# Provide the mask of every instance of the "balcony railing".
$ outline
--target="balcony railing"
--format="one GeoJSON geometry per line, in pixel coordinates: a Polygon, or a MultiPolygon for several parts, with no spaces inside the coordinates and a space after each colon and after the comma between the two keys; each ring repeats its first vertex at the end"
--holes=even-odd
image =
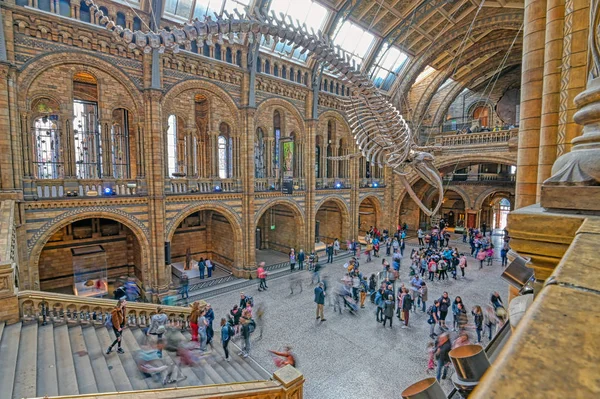
{"type": "MultiPolygon", "coordinates": [[[[20,291],[18,295],[19,309],[22,320],[33,320],[44,322],[76,324],[102,325],[116,304],[115,300],[85,297],[38,291],[20,291]]],[[[134,302],[128,302],[126,309],[126,318],[128,325],[141,327],[149,325],[151,316],[156,313],[157,305],[153,304],[134,302]]],[[[191,312],[191,308],[160,305],[168,317],[170,326],[183,327],[188,325],[188,319],[191,312]]]]}
{"type": "Polygon", "coordinates": [[[182,178],[180,179],[167,179],[165,183],[165,188],[168,194],[179,194],[202,193],[218,193],[222,192],[227,193],[234,193],[242,191],[241,179],[196,179],[182,178]]]}
{"type": "Polygon", "coordinates": [[[316,178],[316,190],[341,189],[348,189],[352,188],[351,179],[347,178],[316,178]]]}
{"type": "Polygon", "coordinates": [[[457,134],[446,134],[435,137],[435,145],[443,147],[452,147],[468,145],[475,145],[501,143],[507,143],[511,138],[516,137],[518,133],[518,129],[513,129],[509,130],[506,130],[491,132],[469,133],[457,134]]]}
{"type": "Polygon", "coordinates": [[[385,187],[385,183],[384,183],[383,179],[375,178],[362,178],[359,183],[359,187],[362,188],[381,188],[385,187]]]}
{"type": "Polygon", "coordinates": [[[444,176],[442,180],[446,183],[463,184],[485,184],[489,182],[496,184],[499,183],[514,183],[516,180],[516,175],[512,174],[506,175],[505,174],[489,173],[470,174],[462,173],[449,173],[444,176]]]}
{"type": "MultiPolygon", "coordinates": [[[[254,178],[255,192],[272,192],[281,191],[282,187],[281,183],[279,179],[271,178],[254,178]]],[[[298,178],[293,178],[293,191],[305,191],[305,183],[304,179],[298,178]]]]}
{"type": "Polygon", "coordinates": [[[108,179],[41,179],[37,180],[31,179],[24,179],[25,195],[25,199],[46,199],[72,197],[95,197],[101,195],[128,196],[138,196],[145,193],[145,180],[127,179],[122,180],[108,179]]]}

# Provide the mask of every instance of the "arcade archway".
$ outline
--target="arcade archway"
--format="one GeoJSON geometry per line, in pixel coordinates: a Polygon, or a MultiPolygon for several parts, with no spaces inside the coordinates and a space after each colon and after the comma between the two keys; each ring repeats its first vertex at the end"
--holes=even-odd
{"type": "Polygon", "coordinates": [[[315,218],[315,242],[319,247],[334,242],[336,238],[339,239],[341,246],[345,247],[346,240],[349,239],[350,230],[349,227],[349,214],[346,206],[341,200],[333,199],[327,199],[318,207],[315,218]]]}
{"type": "Polygon", "coordinates": [[[381,228],[378,224],[380,220],[380,206],[379,202],[376,198],[370,197],[366,197],[360,202],[359,209],[359,236],[363,236],[369,231],[371,227],[381,228]]]}
{"type": "Polygon", "coordinates": [[[83,218],[64,225],[53,232],[43,246],[37,264],[39,272],[40,290],[96,297],[111,296],[116,284],[120,284],[129,279],[134,279],[141,288],[143,284],[144,256],[145,250],[132,229],[116,220],[105,218],[83,218]]]}
{"type": "Polygon", "coordinates": [[[293,247],[297,253],[302,248],[305,252],[309,249],[304,247],[304,239],[305,235],[304,224],[304,220],[299,208],[287,201],[277,201],[277,202],[263,210],[259,216],[255,231],[255,242],[256,258],[257,262],[264,261],[268,264],[276,263],[285,261],[290,251],[293,247]]]}

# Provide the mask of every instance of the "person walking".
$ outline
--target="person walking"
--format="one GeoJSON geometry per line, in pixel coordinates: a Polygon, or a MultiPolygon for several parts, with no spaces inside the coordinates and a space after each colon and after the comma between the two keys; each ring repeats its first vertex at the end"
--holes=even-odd
{"type": "Polygon", "coordinates": [[[507,257],[509,249],[510,249],[508,242],[504,242],[503,246],[500,252],[501,260],[501,265],[502,267],[506,267],[508,263],[508,257],[507,257]]]}
{"type": "Polygon", "coordinates": [[[296,259],[296,255],[294,249],[292,248],[289,253],[290,269],[290,270],[292,273],[295,269],[296,259]]]}
{"type": "Polygon", "coordinates": [[[428,316],[429,314],[428,324],[430,324],[430,338],[434,339],[437,334],[435,334],[435,327],[439,322],[439,302],[436,298],[433,305],[431,305],[427,312],[428,316]]]}
{"type": "Polygon", "coordinates": [[[183,273],[180,280],[181,282],[181,291],[182,299],[188,299],[189,297],[189,278],[186,272],[183,272],[183,273]]]}
{"type": "Polygon", "coordinates": [[[448,368],[447,364],[450,362],[449,353],[452,348],[448,333],[443,333],[438,339],[438,343],[436,353],[437,358],[438,356],[438,362],[437,367],[436,378],[439,382],[440,378],[445,379],[447,374],[448,368]]]}
{"type": "Polygon", "coordinates": [[[395,304],[394,303],[393,295],[388,295],[388,299],[384,301],[384,317],[383,326],[385,327],[387,321],[389,320],[390,328],[392,328],[392,324],[395,304]]]}
{"type": "Polygon", "coordinates": [[[463,278],[465,277],[465,269],[467,266],[467,260],[466,256],[462,253],[461,252],[459,259],[459,268],[461,269],[461,273],[463,278]]]}
{"type": "Polygon", "coordinates": [[[360,297],[360,307],[363,308],[365,307],[364,304],[367,296],[368,288],[369,290],[367,278],[365,275],[360,281],[359,293],[360,297]]]}
{"type": "Polygon", "coordinates": [[[483,322],[484,318],[482,308],[478,305],[473,308],[472,313],[474,317],[474,322],[477,335],[477,342],[481,344],[481,335],[483,328],[483,322]]]}
{"type": "Polygon", "coordinates": [[[451,301],[449,297],[447,292],[444,292],[442,296],[442,297],[439,298],[439,304],[438,308],[439,312],[439,322],[440,328],[443,332],[447,330],[447,328],[445,320],[449,309],[450,309],[451,305],[451,301]]]}
{"type": "Polygon", "coordinates": [[[458,323],[458,318],[460,311],[458,306],[459,304],[463,304],[464,305],[462,302],[462,298],[459,296],[457,296],[452,304],[451,308],[453,316],[453,330],[451,331],[457,331],[458,323]]]}
{"type": "Polygon", "coordinates": [[[325,296],[324,285],[321,281],[314,289],[314,301],[317,305],[316,314],[316,319],[322,322],[327,320],[324,317],[324,312],[325,296]]]}
{"type": "Polygon", "coordinates": [[[245,358],[249,357],[251,347],[250,338],[251,331],[250,326],[253,321],[249,318],[245,317],[241,317],[240,321],[241,325],[241,330],[242,336],[244,340],[244,346],[242,351],[238,354],[245,358]]]}
{"type": "Polygon", "coordinates": [[[260,262],[258,267],[257,270],[257,276],[260,282],[259,285],[258,291],[263,291],[268,289],[266,282],[267,273],[265,270],[265,262],[260,262]]]}
{"type": "Polygon", "coordinates": [[[482,226],[482,234],[484,238],[486,235],[487,228],[487,224],[484,222],[483,221],[481,228],[482,226]]]}
{"type": "Polygon", "coordinates": [[[204,279],[205,277],[205,269],[206,265],[204,259],[201,257],[198,263],[199,273],[200,279],[204,279]]]}
{"type": "Polygon", "coordinates": [[[214,312],[212,308],[210,303],[207,303],[206,307],[206,311],[205,315],[206,323],[207,341],[207,345],[210,345],[212,349],[213,347],[212,342],[213,336],[214,338],[213,322],[215,318],[214,312]]]}
{"type": "Polygon", "coordinates": [[[334,255],[336,255],[337,256],[340,250],[340,242],[338,238],[335,238],[333,245],[334,255]]]}
{"type": "Polygon", "coordinates": [[[228,346],[235,333],[235,331],[232,324],[232,320],[230,318],[229,322],[224,318],[222,318],[220,323],[221,329],[221,341],[225,356],[225,360],[229,362],[230,360],[228,346]]]}
{"type": "Polygon", "coordinates": [[[411,310],[413,305],[413,301],[411,296],[408,292],[408,288],[403,288],[402,302],[401,305],[403,316],[404,322],[404,326],[403,324],[402,328],[408,328],[409,317],[410,311],[411,310]]]}
{"type": "Polygon", "coordinates": [[[125,310],[127,301],[122,299],[121,298],[111,312],[110,317],[111,315],[110,322],[112,327],[116,338],[113,342],[108,348],[106,352],[107,355],[111,353],[114,346],[117,345],[117,353],[121,354],[125,353],[121,346],[122,337],[122,331],[125,325],[125,310]]]}
{"type": "Polygon", "coordinates": [[[426,281],[421,281],[421,286],[418,291],[419,294],[418,299],[419,303],[417,304],[420,305],[422,301],[422,311],[425,313],[427,309],[426,307],[426,303],[428,298],[428,288],[425,282],[426,281]]]}
{"type": "Polygon", "coordinates": [[[199,315],[198,322],[198,334],[200,346],[200,351],[205,352],[208,350],[206,348],[208,336],[207,335],[207,327],[208,323],[205,316],[206,312],[206,308],[201,310],[199,315]]]}
{"type": "Polygon", "coordinates": [[[377,321],[378,322],[382,323],[384,320],[384,308],[385,303],[384,296],[385,291],[384,286],[380,287],[378,291],[376,291],[375,298],[375,303],[377,307],[376,311],[376,315],[377,321]]]}
{"type": "Polygon", "coordinates": [[[166,331],[166,327],[168,322],[168,317],[163,311],[162,307],[158,306],[157,309],[157,313],[151,317],[151,322],[149,327],[146,331],[146,335],[153,335],[157,337],[157,353],[159,358],[162,358],[162,341],[163,335],[166,331]]]}
{"type": "Polygon", "coordinates": [[[190,340],[198,342],[198,319],[200,315],[199,304],[198,302],[194,302],[192,305],[192,310],[191,312],[189,322],[190,320],[190,324],[192,339],[190,340]]]}
{"type": "Polygon", "coordinates": [[[299,270],[303,270],[303,267],[305,259],[305,254],[303,250],[304,249],[300,249],[297,258],[299,269],[299,270]]]}

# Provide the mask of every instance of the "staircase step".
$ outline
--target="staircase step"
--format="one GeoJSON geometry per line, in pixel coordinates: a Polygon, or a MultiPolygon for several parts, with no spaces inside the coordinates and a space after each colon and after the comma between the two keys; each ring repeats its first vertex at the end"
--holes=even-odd
{"type": "Polygon", "coordinates": [[[36,379],[37,381],[36,369],[37,359],[38,323],[33,323],[22,326],[21,333],[14,386],[13,393],[13,398],[27,398],[36,396],[36,379]]]}
{"type": "MultiPolygon", "coordinates": [[[[177,386],[181,386],[202,385],[206,384],[195,374],[193,370],[186,366],[180,367],[180,359],[176,355],[169,352],[165,350],[163,353],[163,361],[170,365],[170,364],[174,363],[175,367],[179,367],[179,369],[184,376],[186,376],[186,379],[178,383],[177,382],[177,386]]],[[[138,328],[134,328],[136,329],[131,329],[131,331],[140,346],[146,346],[147,342],[146,336],[144,335],[143,331],[138,328]]]]}
{"type": "MultiPolygon", "coordinates": [[[[117,391],[138,390],[144,390],[148,388],[145,378],[139,371],[132,356],[132,352],[128,350],[123,354],[116,356],[107,356],[106,360],[117,391]]],[[[101,347],[104,352],[115,339],[110,336],[107,328],[102,327],[95,330],[101,347]]]]}
{"type": "Polygon", "coordinates": [[[84,339],[81,326],[77,325],[69,328],[69,336],[70,340],[74,365],[80,394],[94,393],[98,393],[98,386],[97,386],[91,362],[84,339]]]}
{"type": "Polygon", "coordinates": [[[240,340],[236,342],[230,342],[229,347],[230,356],[232,357],[232,361],[235,361],[239,366],[239,370],[243,370],[243,374],[247,381],[262,380],[269,379],[269,377],[266,378],[255,370],[249,363],[254,361],[250,358],[244,358],[238,354],[241,350],[240,346],[242,345],[243,340],[240,340]]]}
{"type": "MultiPolygon", "coordinates": [[[[201,357],[198,367],[192,367],[193,371],[197,373],[202,372],[206,375],[206,379],[210,381],[208,384],[222,384],[228,382],[233,382],[231,377],[226,378],[221,374],[226,374],[224,370],[221,367],[219,371],[214,367],[219,365],[213,360],[215,356],[214,351],[210,351],[212,352],[201,357]]],[[[181,339],[185,341],[189,340],[181,334],[181,331],[173,331],[172,333],[176,335],[181,339]]]]}
{"type": "Polygon", "coordinates": [[[12,399],[13,386],[14,386],[17,361],[21,329],[22,326],[20,322],[9,326],[5,326],[0,343],[0,399],[12,399]]]}
{"type": "MultiPolygon", "coordinates": [[[[82,332],[88,354],[99,392],[113,392],[117,390],[107,363],[105,357],[104,350],[101,346],[93,326],[82,328],[82,332]]],[[[118,354],[114,353],[106,356],[111,357],[118,356],[118,354]]],[[[127,390],[131,390],[131,386],[129,383],[127,390]]]]}
{"type": "MultiPolygon", "coordinates": [[[[136,369],[138,369],[138,373],[144,378],[144,380],[150,389],[163,388],[161,382],[154,381],[151,377],[145,377],[139,370],[133,358],[134,353],[141,350],[141,349],[136,339],[132,333],[132,328],[124,328],[122,337],[123,341],[123,347],[125,351],[125,356],[129,353],[132,357],[133,364],[134,364],[136,369]]],[[[114,341],[114,332],[110,331],[111,342],[114,341]]]]}
{"type": "Polygon", "coordinates": [[[37,348],[37,397],[52,396],[58,396],[58,382],[55,347],[54,328],[52,324],[44,325],[38,327],[37,348]]]}
{"type": "Polygon", "coordinates": [[[73,357],[70,355],[72,352],[67,324],[54,327],[54,337],[56,361],[56,370],[58,382],[58,391],[60,396],[73,395],[79,395],[79,390],[73,357]]]}

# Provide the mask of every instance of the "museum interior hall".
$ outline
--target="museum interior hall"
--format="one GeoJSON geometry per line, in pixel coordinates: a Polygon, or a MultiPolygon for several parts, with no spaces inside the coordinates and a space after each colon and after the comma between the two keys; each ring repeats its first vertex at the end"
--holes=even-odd
{"type": "Polygon", "coordinates": [[[600,305],[600,265],[595,261],[600,229],[600,0],[0,0],[0,399],[80,397],[139,399],[162,398],[348,399],[380,396],[410,398],[600,398],[600,383],[594,372],[600,359],[600,319],[591,310],[600,305]]]}

